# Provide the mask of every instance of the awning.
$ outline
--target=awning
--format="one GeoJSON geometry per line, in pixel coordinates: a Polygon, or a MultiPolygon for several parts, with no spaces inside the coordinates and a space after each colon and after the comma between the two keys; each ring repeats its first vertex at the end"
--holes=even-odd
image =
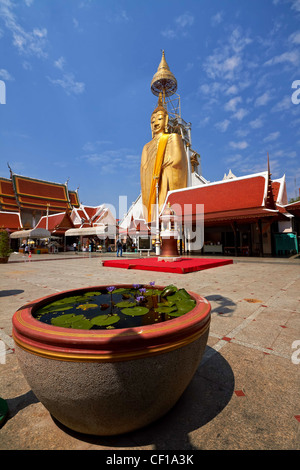
{"type": "Polygon", "coordinates": [[[116,230],[115,227],[99,226],[92,226],[94,227],[77,228],[69,229],[65,232],[65,236],[96,236],[100,237],[101,236],[108,236],[109,234],[114,235],[116,234],[116,230]]]}
{"type": "Polygon", "coordinates": [[[48,238],[52,235],[51,234],[48,230],[40,228],[36,228],[36,229],[23,230],[14,232],[10,234],[10,238],[48,238]]]}

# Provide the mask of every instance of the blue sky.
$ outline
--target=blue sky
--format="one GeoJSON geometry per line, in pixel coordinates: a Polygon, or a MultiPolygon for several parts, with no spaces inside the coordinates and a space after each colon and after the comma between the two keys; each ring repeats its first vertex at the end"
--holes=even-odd
{"type": "Polygon", "coordinates": [[[300,99],[292,100],[292,94],[298,91],[292,88],[293,81],[300,80],[300,0],[122,0],[0,0],[0,78],[6,87],[6,103],[0,105],[0,176],[9,177],[8,162],[15,173],[61,183],[67,180],[70,190],[79,187],[80,202],[95,206],[106,202],[118,208],[119,196],[127,196],[128,207],[140,193],[139,168],[143,145],[151,139],[150,116],[158,100],[150,91],[150,84],[160,62],[163,48],[169,67],[176,77],[181,101],[181,113],[184,120],[192,123],[192,148],[201,155],[202,175],[210,181],[219,181],[230,168],[236,177],[267,170],[267,151],[270,156],[272,178],[279,178],[285,173],[289,198],[295,197],[295,191],[300,185],[299,143],[300,139],[300,99]]]}

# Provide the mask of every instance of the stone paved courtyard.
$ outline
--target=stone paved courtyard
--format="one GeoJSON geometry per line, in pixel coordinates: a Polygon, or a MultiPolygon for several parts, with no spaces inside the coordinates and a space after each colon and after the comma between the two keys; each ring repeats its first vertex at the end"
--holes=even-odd
{"type": "Polygon", "coordinates": [[[7,265],[0,265],[0,345],[5,347],[6,353],[0,355],[0,396],[7,401],[9,408],[8,419],[0,430],[0,450],[6,450],[108,450],[189,450],[193,449],[214,450],[300,450],[300,354],[292,343],[300,340],[300,259],[273,259],[235,258],[233,264],[188,274],[169,274],[102,267],[103,255],[78,255],[68,253],[56,255],[34,255],[30,262],[20,254],[13,254],[7,265]],[[11,320],[15,311],[27,302],[62,290],[103,284],[128,283],[149,283],[151,280],[161,285],[174,284],[205,296],[211,303],[212,319],[208,343],[204,357],[189,387],[174,408],[165,416],[148,427],[123,436],[105,437],[94,437],[77,434],[66,429],[52,418],[30,389],[19,368],[14,351],[11,320]]]}

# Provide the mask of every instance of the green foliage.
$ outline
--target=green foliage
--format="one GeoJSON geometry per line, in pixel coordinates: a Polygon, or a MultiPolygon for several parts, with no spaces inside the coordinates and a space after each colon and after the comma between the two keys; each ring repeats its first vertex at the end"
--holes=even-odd
{"type": "Polygon", "coordinates": [[[0,258],[8,257],[9,256],[11,252],[9,244],[9,235],[7,231],[5,230],[0,230],[0,258]]]}
{"type": "Polygon", "coordinates": [[[141,307],[137,306],[135,307],[125,308],[121,310],[122,313],[126,315],[133,316],[139,316],[144,315],[149,312],[149,309],[145,307],[141,307]]]}

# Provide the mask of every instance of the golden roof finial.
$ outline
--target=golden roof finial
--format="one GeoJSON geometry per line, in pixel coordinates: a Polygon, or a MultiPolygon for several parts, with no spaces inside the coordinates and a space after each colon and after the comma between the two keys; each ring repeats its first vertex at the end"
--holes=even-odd
{"type": "Polygon", "coordinates": [[[151,84],[151,90],[154,95],[159,96],[159,93],[162,93],[163,96],[171,96],[176,92],[177,88],[177,81],[175,77],[170,70],[165,58],[165,53],[162,49],[162,58],[156,73],[153,77],[151,84]]]}

